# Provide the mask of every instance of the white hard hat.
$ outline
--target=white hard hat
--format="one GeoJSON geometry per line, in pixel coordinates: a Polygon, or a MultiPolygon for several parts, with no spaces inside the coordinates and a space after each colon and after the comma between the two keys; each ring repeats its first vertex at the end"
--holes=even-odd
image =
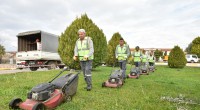
{"type": "Polygon", "coordinates": [[[85,33],[85,30],[84,29],[80,29],[79,28],[78,33],[82,32],[85,33]]]}

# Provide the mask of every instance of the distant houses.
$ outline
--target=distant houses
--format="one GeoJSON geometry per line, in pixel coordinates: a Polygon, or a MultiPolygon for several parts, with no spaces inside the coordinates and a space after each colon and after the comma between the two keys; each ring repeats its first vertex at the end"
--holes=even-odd
{"type": "Polygon", "coordinates": [[[6,52],[5,55],[4,54],[1,60],[1,64],[16,64],[16,51],[8,51],[10,52],[6,52]]]}

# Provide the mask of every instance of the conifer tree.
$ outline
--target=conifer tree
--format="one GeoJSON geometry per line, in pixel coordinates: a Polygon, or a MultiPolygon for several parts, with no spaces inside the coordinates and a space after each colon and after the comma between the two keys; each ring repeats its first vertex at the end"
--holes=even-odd
{"type": "Polygon", "coordinates": [[[185,55],[183,51],[179,46],[175,46],[171,51],[169,55],[168,62],[168,66],[171,68],[183,68],[186,64],[187,60],[186,62],[186,58],[185,55]]]}

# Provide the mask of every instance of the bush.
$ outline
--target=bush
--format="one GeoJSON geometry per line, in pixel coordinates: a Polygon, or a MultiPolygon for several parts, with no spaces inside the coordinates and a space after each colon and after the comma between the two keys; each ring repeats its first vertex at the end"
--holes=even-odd
{"type": "Polygon", "coordinates": [[[171,68],[183,68],[186,64],[187,61],[186,60],[185,55],[183,51],[179,46],[175,46],[171,51],[169,55],[168,62],[168,66],[171,68]]]}

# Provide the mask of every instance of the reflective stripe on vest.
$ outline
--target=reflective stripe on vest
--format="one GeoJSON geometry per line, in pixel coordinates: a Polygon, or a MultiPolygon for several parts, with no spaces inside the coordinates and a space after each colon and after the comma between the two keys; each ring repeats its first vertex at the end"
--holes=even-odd
{"type": "Polygon", "coordinates": [[[147,55],[143,55],[142,58],[142,62],[147,62],[147,55]]]}
{"type": "Polygon", "coordinates": [[[118,60],[126,60],[125,55],[127,58],[127,45],[125,43],[122,47],[119,45],[117,45],[118,54],[117,52],[118,56],[118,60]]]}
{"type": "Polygon", "coordinates": [[[153,58],[155,57],[151,56],[149,58],[149,62],[154,62],[154,59],[153,58]]]}
{"type": "Polygon", "coordinates": [[[141,61],[140,56],[141,55],[139,50],[137,53],[135,50],[134,55],[134,62],[140,62],[141,61]]]}
{"type": "MultiPolygon", "coordinates": [[[[89,40],[88,42],[89,38],[90,37],[85,37],[84,40],[80,41],[82,40],[78,39],[77,44],[78,52],[79,60],[81,61],[85,61],[88,59],[83,59],[84,56],[89,54],[90,50],[89,49],[89,40]]],[[[93,59],[93,55],[89,57],[89,60],[93,59]]]]}

